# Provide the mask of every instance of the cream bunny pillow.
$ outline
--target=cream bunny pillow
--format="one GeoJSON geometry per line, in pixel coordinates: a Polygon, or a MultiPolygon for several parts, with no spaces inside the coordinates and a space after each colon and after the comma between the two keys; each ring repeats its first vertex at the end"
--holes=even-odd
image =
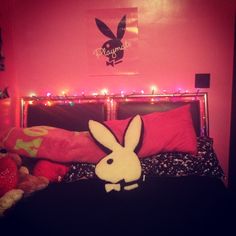
{"type": "Polygon", "coordinates": [[[96,175],[101,179],[108,182],[105,186],[106,191],[109,192],[113,190],[120,191],[122,187],[121,182],[126,183],[123,187],[124,190],[131,190],[137,188],[138,186],[137,180],[139,180],[141,176],[142,169],[141,168],[141,164],[135,150],[140,142],[140,139],[142,131],[142,122],[141,117],[138,115],[131,119],[127,127],[126,131],[124,135],[124,145],[122,146],[114,135],[109,128],[102,124],[96,121],[90,120],[89,123],[89,129],[93,138],[100,144],[111,151],[111,153],[100,160],[96,166],[95,171],[96,175]]]}

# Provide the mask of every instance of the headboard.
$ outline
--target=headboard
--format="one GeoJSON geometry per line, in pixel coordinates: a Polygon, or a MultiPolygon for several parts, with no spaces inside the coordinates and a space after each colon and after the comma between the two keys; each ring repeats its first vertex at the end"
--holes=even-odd
{"type": "Polygon", "coordinates": [[[21,100],[21,127],[27,127],[41,125],[53,126],[70,130],[83,131],[88,130],[88,120],[92,119],[102,122],[106,120],[117,119],[124,119],[138,114],[142,115],[154,112],[161,112],[173,109],[189,103],[194,126],[197,136],[204,136],[209,134],[208,108],[207,93],[178,93],[176,94],[169,94],[135,95],[135,94],[127,96],[116,95],[106,96],[75,96],[35,97],[23,97],[21,100]]]}
{"type": "Polygon", "coordinates": [[[107,104],[106,99],[102,99],[71,97],[51,97],[31,98],[27,97],[22,99],[22,109],[21,126],[24,127],[37,126],[41,125],[50,126],[61,128],[73,131],[84,131],[88,130],[88,121],[91,119],[101,122],[105,121],[107,118],[107,104]]]}

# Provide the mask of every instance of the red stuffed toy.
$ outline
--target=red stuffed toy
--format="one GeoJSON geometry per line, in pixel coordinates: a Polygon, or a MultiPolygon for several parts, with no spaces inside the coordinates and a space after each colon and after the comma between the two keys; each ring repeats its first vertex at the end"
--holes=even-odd
{"type": "Polygon", "coordinates": [[[29,170],[26,166],[22,165],[23,161],[19,155],[14,153],[8,153],[5,151],[0,149],[0,217],[4,216],[6,210],[10,208],[23,197],[27,197],[36,191],[46,188],[50,182],[60,182],[69,169],[69,166],[64,164],[54,163],[50,161],[42,160],[37,161],[32,174],[30,174],[29,170]]]}
{"type": "Polygon", "coordinates": [[[35,192],[43,189],[47,187],[49,183],[48,179],[42,176],[34,176],[30,174],[28,169],[26,166],[22,166],[22,160],[20,156],[16,154],[12,153],[1,152],[0,149],[0,218],[4,216],[6,211],[14,205],[21,199],[30,195],[35,192]]]}
{"type": "Polygon", "coordinates": [[[65,175],[68,172],[69,168],[67,165],[63,164],[56,163],[49,161],[43,160],[39,160],[36,164],[33,170],[33,175],[36,176],[43,176],[47,178],[50,182],[60,182],[61,180],[65,175]]]}
{"type": "Polygon", "coordinates": [[[0,159],[0,196],[1,198],[4,194],[17,186],[19,177],[18,174],[18,167],[15,161],[16,160],[13,160],[11,156],[5,156],[0,159]]]}

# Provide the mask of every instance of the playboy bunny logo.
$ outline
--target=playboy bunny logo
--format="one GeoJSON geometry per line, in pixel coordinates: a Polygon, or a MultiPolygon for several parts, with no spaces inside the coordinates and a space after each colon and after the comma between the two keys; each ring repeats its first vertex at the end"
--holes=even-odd
{"type": "Polygon", "coordinates": [[[112,151],[109,155],[106,156],[96,165],[95,170],[96,175],[101,179],[106,181],[105,188],[107,192],[114,190],[119,191],[122,189],[127,190],[131,190],[136,188],[139,186],[138,181],[140,179],[142,170],[140,161],[135,151],[136,148],[140,142],[140,138],[142,130],[142,122],[141,117],[137,114],[130,122],[128,126],[124,135],[124,147],[120,144],[112,132],[107,127],[97,121],[89,120],[89,129],[94,139],[102,145],[112,151]]]}
{"type": "Polygon", "coordinates": [[[125,47],[121,41],[125,33],[126,27],[126,15],[124,15],[120,21],[117,28],[117,32],[116,37],[114,34],[106,24],[100,20],[96,18],[95,17],[96,24],[101,33],[103,34],[110,39],[103,44],[101,48],[101,53],[107,57],[108,57],[108,61],[106,63],[107,66],[112,65],[110,66],[114,66],[114,65],[122,62],[121,58],[122,59],[124,55],[124,49],[125,47]]]}

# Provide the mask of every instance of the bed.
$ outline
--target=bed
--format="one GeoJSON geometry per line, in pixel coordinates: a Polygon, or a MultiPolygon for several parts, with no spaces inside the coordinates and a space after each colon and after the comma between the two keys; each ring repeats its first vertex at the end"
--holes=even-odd
{"type": "Polygon", "coordinates": [[[135,94],[127,96],[119,95],[105,96],[55,97],[23,97],[21,103],[21,129],[42,126],[53,127],[68,132],[75,132],[88,135],[89,120],[95,120],[106,125],[116,137],[118,142],[122,143],[122,139],[130,124],[133,116],[140,115],[142,122],[142,130],[140,134],[141,143],[136,151],[141,165],[141,172],[137,188],[127,191],[122,187],[125,181],[120,183],[121,189],[105,191],[104,181],[96,176],[96,165],[107,153],[106,148],[102,150],[101,146],[92,136],[93,144],[87,145],[74,154],[69,155],[71,142],[62,146],[62,140],[66,138],[66,134],[60,136],[60,142],[56,140],[51,141],[60,152],[57,157],[53,156],[53,146],[50,146],[50,151],[41,151],[40,155],[35,158],[27,158],[25,151],[19,153],[31,168],[40,158],[64,164],[70,167],[60,181],[50,183],[48,187],[29,196],[24,198],[11,208],[1,220],[3,230],[11,233],[18,232],[31,235],[52,235],[56,234],[73,235],[197,235],[212,235],[220,233],[227,235],[232,229],[232,209],[231,200],[224,182],[225,177],[214,151],[214,142],[209,136],[208,100],[207,93],[176,93],[178,94],[142,95],[135,94]]]}

